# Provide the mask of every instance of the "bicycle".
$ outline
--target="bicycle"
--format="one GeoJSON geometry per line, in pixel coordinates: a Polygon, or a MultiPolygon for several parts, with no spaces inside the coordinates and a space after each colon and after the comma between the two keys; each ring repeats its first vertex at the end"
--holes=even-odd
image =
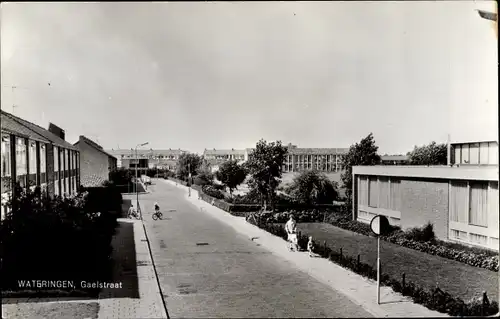
{"type": "Polygon", "coordinates": [[[155,211],[152,215],[153,220],[155,220],[155,221],[159,219],[161,220],[163,215],[162,214],[159,210],[157,211],[155,211]]]}
{"type": "Polygon", "coordinates": [[[141,219],[139,214],[134,210],[134,211],[128,213],[127,218],[132,219],[134,218],[139,220],[140,219],[141,219]]]}

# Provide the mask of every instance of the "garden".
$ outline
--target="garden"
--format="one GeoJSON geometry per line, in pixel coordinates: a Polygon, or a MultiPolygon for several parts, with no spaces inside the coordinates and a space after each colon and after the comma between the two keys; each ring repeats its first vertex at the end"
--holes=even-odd
{"type": "MultiPolygon", "coordinates": [[[[319,241],[319,255],[368,278],[375,278],[376,253],[375,239],[368,225],[352,219],[351,207],[352,195],[349,190],[352,184],[350,168],[355,165],[375,165],[380,159],[371,134],[360,142],[352,146],[344,160],[346,171],[342,176],[342,183],[346,191],[347,201],[343,204],[338,204],[339,195],[337,183],[329,181],[322,173],[313,170],[304,172],[295,177],[289,186],[280,188],[281,167],[286,150],[279,142],[273,143],[259,141],[249,160],[242,165],[232,161],[224,162],[215,174],[200,169],[194,177],[194,185],[201,190],[200,198],[236,216],[247,216],[247,221],[280,237],[286,238],[283,225],[292,213],[295,217],[301,230],[300,245],[305,248],[309,234],[319,241]],[[233,191],[250,175],[248,194],[242,195],[233,195],[233,191]]],[[[381,238],[385,259],[392,262],[382,264],[383,276],[382,283],[430,308],[453,315],[490,315],[498,312],[497,297],[498,253],[484,249],[443,242],[435,238],[432,223],[405,231],[393,226],[391,232],[381,238]],[[455,280],[458,273],[462,280],[455,280]]],[[[182,175],[175,174],[177,178],[182,179],[182,175]]]]}
{"type": "Polygon", "coordinates": [[[88,189],[81,188],[76,196],[51,198],[38,187],[33,191],[16,186],[15,196],[9,199],[8,205],[11,210],[5,217],[0,226],[1,240],[2,297],[11,297],[84,296],[97,297],[99,289],[81,289],[78,284],[82,281],[109,281],[112,266],[111,255],[112,250],[111,243],[117,224],[117,219],[120,215],[122,198],[120,192],[112,186],[88,189]],[[19,281],[44,280],[56,282],[72,282],[73,286],[54,288],[37,287],[32,289],[20,286],[19,281]]]}

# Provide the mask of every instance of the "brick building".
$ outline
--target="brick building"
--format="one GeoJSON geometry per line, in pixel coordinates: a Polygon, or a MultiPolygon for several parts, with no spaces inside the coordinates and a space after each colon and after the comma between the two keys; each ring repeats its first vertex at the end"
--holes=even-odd
{"type": "Polygon", "coordinates": [[[377,214],[385,215],[393,225],[400,225],[403,229],[422,226],[428,222],[433,224],[436,237],[442,240],[458,242],[498,250],[499,246],[499,219],[498,166],[473,166],[451,167],[447,166],[431,167],[403,166],[354,166],[353,171],[353,219],[368,223],[377,214]]]}
{"type": "Polygon", "coordinates": [[[1,110],[1,125],[2,139],[1,143],[2,215],[6,212],[6,202],[13,189],[13,185],[16,181],[23,187],[32,187],[39,186],[51,196],[76,193],[79,183],[79,150],[65,140],[65,131],[50,122],[48,130],[1,110]]]}
{"type": "Polygon", "coordinates": [[[109,154],[99,145],[85,136],[80,136],[78,141],[73,145],[79,149],[81,167],[80,168],[81,179],[80,184],[85,187],[94,187],[101,186],[105,181],[109,180],[109,173],[113,170],[117,168],[117,158],[109,154]]]}

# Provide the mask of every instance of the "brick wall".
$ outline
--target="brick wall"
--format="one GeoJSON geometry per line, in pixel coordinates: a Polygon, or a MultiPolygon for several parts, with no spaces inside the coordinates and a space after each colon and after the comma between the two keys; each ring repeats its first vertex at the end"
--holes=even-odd
{"type": "Polygon", "coordinates": [[[86,187],[94,187],[102,185],[103,182],[109,179],[109,164],[108,155],[87,144],[81,137],[78,146],[80,153],[80,184],[86,187]]]}
{"type": "Polygon", "coordinates": [[[437,238],[444,239],[448,239],[448,228],[449,194],[447,181],[439,180],[403,180],[401,182],[401,197],[402,201],[401,218],[401,225],[403,229],[414,227],[421,227],[430,221],[434,226],[434,231],[437,238]]]}

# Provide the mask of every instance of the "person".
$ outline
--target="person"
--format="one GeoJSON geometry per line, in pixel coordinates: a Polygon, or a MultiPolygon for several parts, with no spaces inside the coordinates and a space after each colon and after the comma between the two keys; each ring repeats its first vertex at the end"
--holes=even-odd
{"type": "Polygon", "coordinates": [[[129,207],[128,214],[129,219],[131,217],[129,216],[134,216],[136,215],[135,210],[133,204],[131,204],[131,206],[129,207]]]}
{"type": "Polygon", "coordinates": [[[307,248],[310,257],[318,257],[319,255],[314,252],[315,246],[314,247],[313,237],[311,236],[309,236],[308,245],[307,243],[307,248]]]}
{"type": "Polygon", "coordinates": [[[159,212],[160,210],[159,204],[156,202],[155,201],[154,208],[155,212],[159,212]]]}
{"type": "Polygon", "coordinates": [[[289,221],[285,224],[285,229],[288,235],[289,249],[291,251],[298,251],[298,241],[296,231],[297,233],[296,224],[296,223],[293,215],[290,215],[290,217],[289,221]]]}

